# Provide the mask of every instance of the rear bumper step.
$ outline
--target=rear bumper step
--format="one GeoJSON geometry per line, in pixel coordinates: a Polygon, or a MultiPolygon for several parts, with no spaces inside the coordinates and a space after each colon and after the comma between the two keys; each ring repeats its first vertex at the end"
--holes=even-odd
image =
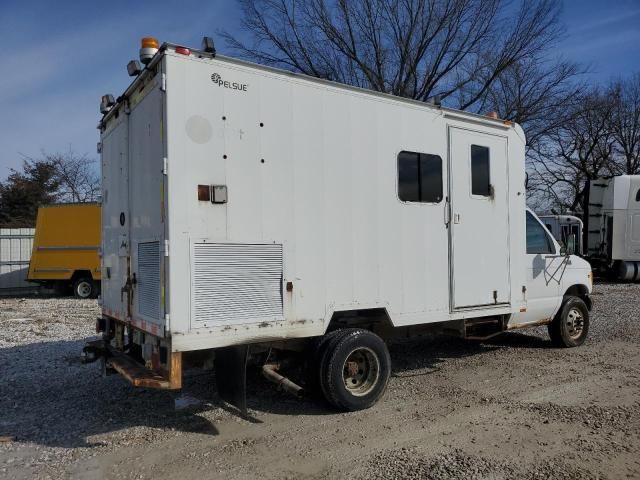
{"type": "Polygon", "coordinates": [[[108,367],[112,368],[136,387],[171,390],[175,389],[179,389],[182,385],[174,386],[171,385],[170,375],[164,375],[160,372],[154,371],[147,368],[137,362],[126,354],[117,353],[106,360],[108,367]]]}
{"type": "Polygon", "coordinates": [[[127,354],[115,349],[110,345],[105,343],[102,339],[87,342],[83,350],[83,362],[88,363],[102,358],[107,370],[113,370],[120,374],[132,384],[137,387],[150,388],[166,390],[179,390],[182,386],[182,352],[170,352],[168,362],[169,370],[148,368],[127,354]]]}

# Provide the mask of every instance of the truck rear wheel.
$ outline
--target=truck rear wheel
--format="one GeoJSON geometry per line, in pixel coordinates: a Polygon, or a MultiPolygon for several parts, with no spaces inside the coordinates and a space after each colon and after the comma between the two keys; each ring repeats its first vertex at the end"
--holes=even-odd
{"type": "Polygon", "coordinates": [[[82,299],[95,298],[97,294],[97,286],[92,278],[86,277],[79,277],[74,281],[73,286],[73,292],[75,297],[82,299]]]}
{"type": "Polygon", "coordinates": [[[587,336],[589,328],[589,312],[585,303],[581,298],[570,296],[565,298],[559,312],[557,314],[552,323],[548,325],[549,334],[553,344],[559,347],[575,347],[583,344],[587,336]]]}
{"type": "Polygon", "coordinates": [[[320,381],[323,393],[328,402],[340,410],[354,411],[368,408],[375,404],[384,393],[389,379],[391,363],[387,347],[381,338],[369,331],[358,329],[348,329],[341,335],[334,336],[325,346],[320,365],[320,381]]]}
{"type": "Polygon", "coordinates": [[[322,392],[321,381],[321,368],[323,356],[330,341],[337,336],[341,336],[346,331],[341,329],[342,330],[334,330],[312,340],[310,344],[310,348],[306,364],[306,384],[305,386],[308,391],[322,392]]]}

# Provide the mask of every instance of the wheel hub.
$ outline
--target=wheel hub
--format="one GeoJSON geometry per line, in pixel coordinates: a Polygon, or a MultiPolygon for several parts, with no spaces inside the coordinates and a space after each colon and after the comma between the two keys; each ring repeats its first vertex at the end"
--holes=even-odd
{"type": "Polygon", "coordinates": [[[380,374],[380,362],[376,354],[370,348],[363,347],[354,350],[348,355],[343,367],[343,380],[346,388],[353,396],[363,396],[369,393],[375,387],[378,382],[380,374]]]}
{"type": "Polygon", "coordinates": [[[568,313],[566,322],[567,326],[567,332],[572,339],[580,338],[584,328],[584,319],[582,314],[577,308],[572,308],[568,313]]]}
{"type": "Polygon", "coordinates": [[[90,295],[91,291],[91,287],[88,282],[83,282],[78,285],[78,294],[82,297],[87,297],[90,295]]]}

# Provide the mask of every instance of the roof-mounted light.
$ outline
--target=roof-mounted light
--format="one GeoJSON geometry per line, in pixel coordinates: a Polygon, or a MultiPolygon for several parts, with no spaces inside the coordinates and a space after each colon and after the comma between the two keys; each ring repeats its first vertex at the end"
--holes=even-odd
{"type": "Polygon", "coordinates": [[[442,100],[440,95],[435,95],[433,96],[428,98],[426,102],[434,105],[441,108],[442,100]]]}
{"type": "Polygon", "coordinates": [[[190,51],[188,48],[180,46],[176,46],[175,49],[175,51],[176,53],[184,55],[189,56],[191,52],[190,51]]]}
{"type": "Polygon", "coordinates": [[[212,37],[208,37],[204,36],[202,40],[201,49],[205,52],[212,54],[214,58],[216,54],[216,51],[212,37]]]}
{"type": "Polygon", "coordinates": [[[105,114],[109,112],[110,110],[115,104],[116,103],[114,97],[110,94],[106,94],[101,97],[100,109],[100,113],[104,115],[105,114]]]}
{"type": "Polygon", "coordinates": [[[127,71],[129,76],[135,76],[139,75],[142,71],[142,67],[138,61],[136,60],[131,60],[127,65],[127,71]]]}
{"type": "Polygon", "coordinates": [[[140,57],[140,61],[145,65],[149,63],[158,50],[160,45],[157,39],[150,37],[145,37],[141,39],[140,57]]]}

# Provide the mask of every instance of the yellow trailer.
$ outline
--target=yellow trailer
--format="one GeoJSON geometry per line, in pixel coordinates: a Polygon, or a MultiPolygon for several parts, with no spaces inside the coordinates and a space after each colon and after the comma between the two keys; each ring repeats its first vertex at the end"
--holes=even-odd
{"type": "Polygon", "coordinates": [[[72,287],[75,296],[81,298],[95,298],[99,294],[101,277],[99,252],[101,240],[101,205],[96,203],[85,203],[81,204],[59,204],[40,207],[38,211],[33,248],[29,266],[28,280],[59,289],[72,287]]]}

